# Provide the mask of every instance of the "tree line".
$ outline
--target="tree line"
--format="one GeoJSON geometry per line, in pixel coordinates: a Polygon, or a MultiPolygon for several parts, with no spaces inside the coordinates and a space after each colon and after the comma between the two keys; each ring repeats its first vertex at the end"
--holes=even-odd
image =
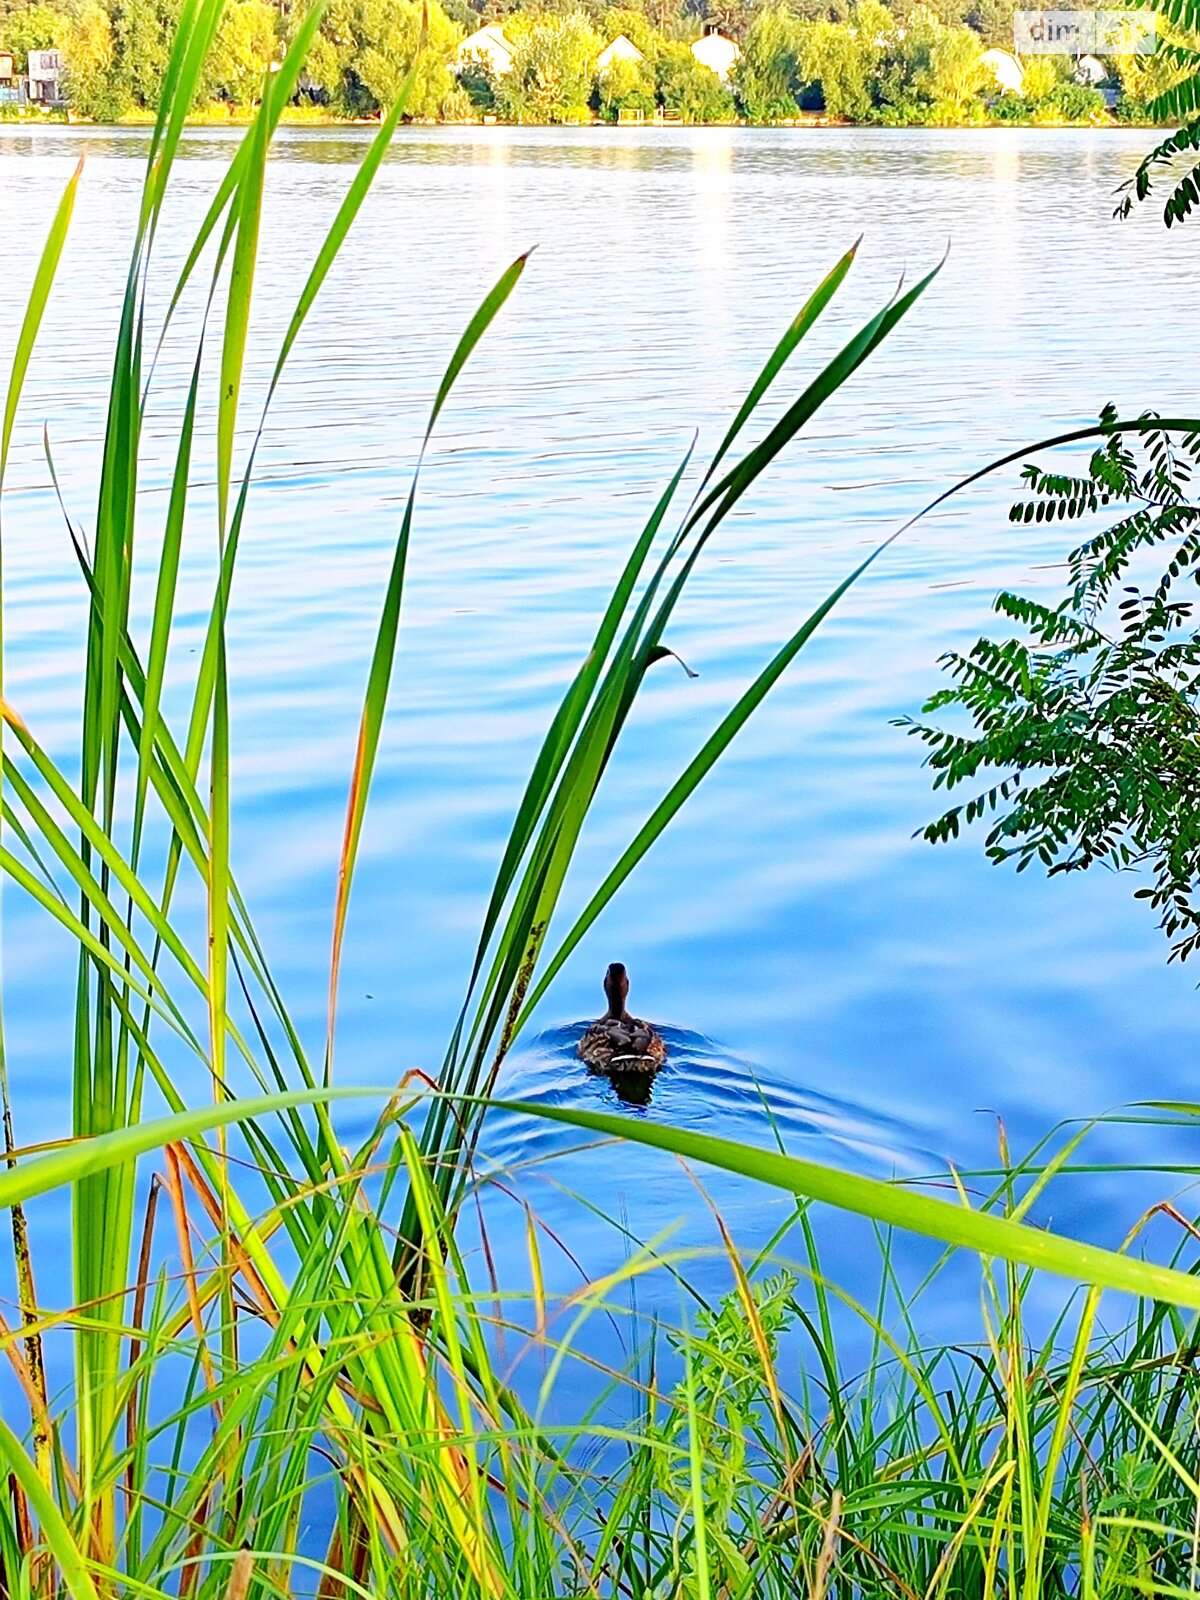
{"type": "MultiPolygon", "coordinates": [[[[959,125],[992,121],[1071,122],[1108,119],[1150,120],[1150,103],[1169,81],[1170,62],[1161,56],[1116,58],[1107,86],[1077,82],[1069,57],[1029,57],[1020,92],[1002,91],[982,56],[988,47],[1011,44],[1012,0],[774,0],[649,0],[609,7],[597,0],[481,0],[429,0],[426,42],[408,108],[415,118],[454,121],[490,114],[517,122],[558,122],[665,113],[683,122],[780,122],[815,114],[833,119],[894,125],[959,125]],[[709,23],[719,27],[740,44],[741,56],[726,82],[696,60],[689,47],[709,23]],[[459,44],[486,20],[502,25],[514,55],[510,69],[500,74],[482,53],[458,61],[459,44]],[[642,58],[596,67],[603,46],[619,34],[631,40],[642,58]]],[[[66,56],[68,101],[77,115],[105,122],[152,112],[158,104],[179,0],[0,0],[0,44],[23,58],[29,49],[59,48],[66,56]]],[[[330,0],[296,100],[296,115],[369,118],[393,102],[411,67],[421,32],[422,0],[330,0]]],[[[303,12],[282,0],[229,0],[197,97],[197,112],[222,112],[251,105],[303,12]]]]}

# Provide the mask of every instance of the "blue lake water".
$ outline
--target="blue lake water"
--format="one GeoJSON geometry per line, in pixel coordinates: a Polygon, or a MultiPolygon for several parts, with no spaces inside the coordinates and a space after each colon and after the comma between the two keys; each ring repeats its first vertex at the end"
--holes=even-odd
{"type": "MultiPolygon", "coordinates": [[[[949,255],[938,281],[886,345],[787,451],[711,547],[668,641],[700,676],[657,668],[584,840],[567,898],[577,908],[731,699],[803,616],[864,554],[942,488],[1004,450],[1092,419],[1109,399],[1126,409],[1195,410],[1199,230],[1111,220],[1114,187],[1130,173],[1149,136],[1115,131],[488,130],[403,131],[291,361],[261,451],[231,616],[236,869],[285,992],[316,1051],[321,1035],[331,902],[347,783],[373,629],[424,417],[454,339],[490,283],[517,252],[539,246],[520,287],[460,381],[426,462],[396,683],[349,924],[338,1054],[342,1082],[391,1083],[410,1068],[437,1069],[520,785],[629,544],[692,434],[710,451],[768,350],[810,290],[856,236],[866,235],[851,278],[784,378],[768,416],[896,287],[949,255]]],[[[936,810],[915,744],[890,725],[935,687],[937,655],[976,637],[1001,586],[1054,594],[1068,534],[1007,525],[1012,472],[959,499],[904,537],[848,597],[568,965],[505,1071],[504,1089],[521,1097],[621,1106],[574,1058],[574,1025],[598,1011],[605,963],[630,966],[633,1009],[679,1031],[649,1106],[624,1109],[886,1173],[991,1161],[998,1113],[1018,1150],[1056,1122],[1141,1098],[1195,1095],[1200,1018],[1195,972],[1165,965],[1166,945],[1123,881],[1102,873],[1051,882],[989,868],[976,839],[934,850],[911,835],[936,810]]],[[[8,698],[67,763],[76,749],[84,597],[40,449],[45,420],[70,509],[91,522],[108,364],[147,138],[141,132],[0,129],[0,188],[9,225],[0,295],[0,348],[9,349],[55,201],[80,152],[88,157],[76,217],[21,414],[4,513],[8,698]]],[[[689,1176],[661,1157],[609,1146],[538,1166],[538,1209],[590,1271],[628,1247],[588,1206],[622,1217],[633,1235],[709,1240],[712,1226],[689,1176]]],[[[10,888],[4,912],[9,1048],[22,1141],[61,1135],[69,1124],[71,956],[67,942],[10,888]]],[[[271,164],[251,341],[251,396],[261,392],[304,274],[368,134],[287,131],[271,164]]],[[[1114,1244],[1140,1209],[1184,1180],[1106,1175],[1068,1180],[1053,1207],[1057,1225],[1114,1244]]],[[[157,538],[195,319],[189,310],[159,364],[142,499],[145,548],[157,538]]],[[[234,147],[232,134],[197,132],[187,137],[161,260],[176,265],[234,147]]],[[[189,530],[170,709],[183,707],[209,602],[214,526],[201,516],[189,530]]],[[[579,1142],[508,1114],[492,1120],[484,1153],[507,1168],[579,1142]]],[[[1195,1160],[1190,1134],[1121,1128],[1094,1136],[1097,1160],[1195,1160]]],[[[776,1203],[727,1178],[712,1186],[737,1235],[759,1240],[779,1219],[776,1203]]],[[[493,1230],[521,1250],[523,1214],[490,1199],[493,1230]]],[[[197,480],[211,481],[211,412],[197,480]]]]}

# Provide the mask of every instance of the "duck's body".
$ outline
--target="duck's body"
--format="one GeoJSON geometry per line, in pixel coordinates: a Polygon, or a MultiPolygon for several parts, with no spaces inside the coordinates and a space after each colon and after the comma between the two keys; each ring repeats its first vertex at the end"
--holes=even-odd
{"type": "Polygon", "coordinates": [[[649,1023],[630,1015],[626,1007],[629,983],[625,967],[617,962],[609,966],[603,985],[610,1005],[607,1013],[588,1028],[579,1043],[578,1054],[594,1070],[610,1074],[652,1074],[663,1064],[667,1054],[665,1042],[649,1023]]]}

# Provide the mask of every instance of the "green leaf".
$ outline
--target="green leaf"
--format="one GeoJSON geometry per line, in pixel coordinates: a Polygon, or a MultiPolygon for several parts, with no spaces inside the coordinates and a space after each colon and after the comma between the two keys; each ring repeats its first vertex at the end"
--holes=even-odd
{"type": "Polygon", "coordinates": [[[497,1101],[490,1104],[509,1112],[530,1115],[660,1149],[688,1160],[699,1161],[862,1216],[989,1257],[995,1257],[1078,1281],[1200,1311],[1200,1278],[1143,1261],[929,1196],[889,1183],[706,1134],[601,1113],[534,1103],[497,1101]]]}

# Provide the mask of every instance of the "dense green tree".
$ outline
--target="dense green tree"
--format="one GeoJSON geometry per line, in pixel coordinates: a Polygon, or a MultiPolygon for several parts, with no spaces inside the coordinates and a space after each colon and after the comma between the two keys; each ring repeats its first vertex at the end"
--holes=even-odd
{"type": "Polygon", "coordinates": [[[988,75],[981,61],[982,45],[978,35],[965,26],[944,23],[928,5],[918,5],[911,10],[905,27],[894,29],[882,45],[875,94],[881,120],[892,123],[952,123],[983,118],[983,107],[979,95],[988,83],[988,75]]]}
{"type": "Polygon", "coordinates": [[[518,38],[511,70],[499,80],[496,90],[497,108],[516,122],[559,122],[586,118],[594,77],[594,64],[602,43],[585,14],[578,11],[562,16],[549,13],[534,19],[518,38]]]}
{"type": "Polygon", "coordinates": [[[758,13],[743,40],[742,53],[734,68],[733,85],[742,113],[751,121],[769,121],[794,117],[798,109],[798,98],[804,79],[800,63],[801,25],[782,4],[771,4],[758,13]]]}
{"type": "Polygon", "coordinates": [[[84,0],[78,11],[70,18],[66,30],[59,36],[67,67],[66,90],[72,105],[81,115],[101,121],[110,120],[121,112],[121,97],[114,83],[115,43],[109,13],[98,0],[84,0]]]}
{"type": "Polygon", "coordinates": [[[879,0],[868,0],[856,7],[851,20],[835,21],[825,18],[800,25],[798,45],[799,74],[809,87],[801,92],[801,108],[823,110],[831,117],[865,121],[872,110],[871,88],[881,55],[880,40],[891,27],[890,15],[879,0]]]}
{"type": "MultiPolygon", "coordinates": [[[[307,65],[309,92],[328,102],[333,109],[350,116],[369,116],[394,103],[412,67],[421,35],[422,0],[332,0],[322,21],[320,33],[307,65]]],[[[435,0],[429,0],[426,41],[407,108],[409,115],[420,117],[460,114],[468,104],[449,67],[463,32],[435,0]]]]}
{"type": "Polygon", "coordinates": [[[665,110],[677,116],[685,123],[719,123],[733,120],[736,112],[733,96],[715,73],[697,61],[686,44],[668,41],[660,50],[655,63],[658,100],[665,110]]]}
{"type": "Polygon", "coordinates": [[[157,108],[168,63],[172,39],[178,16],[178,0],[113,0],[111,13],[114,41],[114,60],[112,72],[112,88],[116,103],[134,105],[150,111],[157,108]]]}
{"type": "Polygon", "coordinates": [[[265,76],[278,53],[277,14],[268,0],[228,0],[206,69],[206,79],[209,96],[242,105],[255,101],[261,93],[265,76]]]}
{"type": "Polygon", "coordinates": [[[664,41],[662,33],[645,13],[629,6],[614,6],[604,13],[601,31],[607,43],[619,35],[623,35],[640,50],[648,60],[652,60],[664,41]]]}
{"type": "Polygon", "coordinates": [[[656,104],[656,91],[653,69],[649,62],[617,59],[598,75],[596,103],[599,112],[606,120],[615,121],[622,112],[639,112],[647,116],[654,112],[656,104]]]}
{"type": "Polygon", "coordinates": [[[34,3],[29,5],[15,4],[0,9],[0,43],[15,54],[18,72],[26,71],[28,50],[57,48],[61,43],[65,19],[62,11],[50,4],[34,3]]]}

